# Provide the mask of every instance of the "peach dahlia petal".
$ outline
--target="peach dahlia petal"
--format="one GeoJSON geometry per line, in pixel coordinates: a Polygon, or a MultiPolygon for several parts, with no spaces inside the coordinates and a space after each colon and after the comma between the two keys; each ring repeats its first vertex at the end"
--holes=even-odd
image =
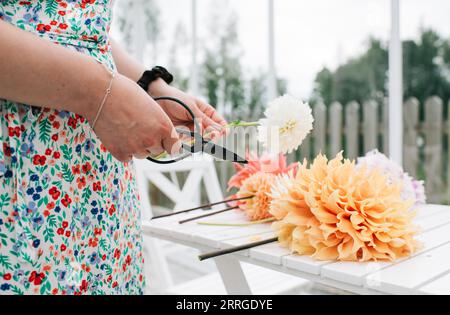
{"type": "Polygon", "coordinates": [[[414,213],[410,211],[411,202],[403,200],[401,185],[392,183],[385,174],[375,169],[371,170],[355,166],[354,162],[343,159],[341,153],[329,162],[324,155],[319,155],[309,167],[304,163],[300,165],[296,175],[291,177],[284,190],[278,188],[278,193],[272,194],[273,199],[270,206],[270,212],[279,220],[272,225],[278,235],[281,244],[291,249],[294,253],[310,255],[320,260],[374,261],[381,260],[392,260],[410,255],[418,248],[419,244],[413,239],[418,230],[412,224],[414,213]]]}
{"type": "Polygon", "coordinates": [[[276,176],[269,173],[257,172],[245,180],[236,196],[239,197],[253,196],[253,198],[240,201],[240,209],[244,211],[250,220],[261,220],[272,216],[269,212],[269,208],[272,198],[270,194],[272,186],[275,180],[276,176]]]}

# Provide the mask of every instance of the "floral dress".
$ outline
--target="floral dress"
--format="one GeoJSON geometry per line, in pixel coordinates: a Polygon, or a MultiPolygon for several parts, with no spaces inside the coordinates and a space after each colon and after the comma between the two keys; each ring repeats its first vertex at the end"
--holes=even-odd
{"type": "MultiPolygon", "coordinates": [[[[141,294],[144,286],[138,195],[136,189],[133,165],[120,163],[103,146],[84,117],[70,112],[39,108],[0,99],[0,294],[141,294]]],[[[111,69],[115,68],[111,53],[108,36],[113,1],[101,0],[43,0],[21,1],[0,0],[0,19],[68,48],[91,56],[111,69]]]]}

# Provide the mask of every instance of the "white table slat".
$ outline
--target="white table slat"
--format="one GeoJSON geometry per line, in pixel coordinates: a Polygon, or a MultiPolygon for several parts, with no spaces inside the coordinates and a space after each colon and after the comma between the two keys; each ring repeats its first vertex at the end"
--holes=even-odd
{"type": "Polygon", "coordinates": [[[207,235],[203,234],[198,236],[194,236],[194,241],[198,243],[207,245],[216,248],[220,248],[220,242],[229,239],[248,236],[258,235],[262,233],[266,233],[271,231],[271,224],[259,224],[243,227],[233,227],[229,229],[219,231],[207,235]]]}
{"type": "Polygon", "coordinates": [[[366,278],[366,285],[377,290],[393,294],[409,294],[414,293],[414,288],[418,287],[428,281],[440,275],[444,274],[450,270],[450,244],[446,244],[430,251],[414,257],[398,264],[394,265],[372,274],[366,278]]]}
{"type": "Polygon", "coordinates": [[[416,218],[418,218],[418,219],[427,217],[441,212],[450,211],[446,206],[439,205],[433,204],[427,204],[425,205],[420,205],[417,210],[417,214],[416,218]]]}
{"type": "Polygon", "coordinates": [[[425,285],[420,288],[418,292],[422,294],[427,294],[446,295],[450,295],[450,272],[442,277],[425,285]]]}
{"type": "Polygon", "coordinates": [[[448,210],[446,211],[441,212],[417,220],[418,224],[419,224],[422,231],[427,231],[432,229],[436,227],[436,226],[443,225],[449,223],[450,223],[450,211],[448,210]]]}
{"type": "Polygon", "coordinates": [[[289,249],[282,247],[276,242],[260,246],[250,249],[250,257],[259,260],[273,264],[278,265],[282,265],[282,257],[290,254],[289,249]]]}
{"type": "Polygon", "coordinates": [[[221,222],[225,223],[234,222],[242,222],[242,215],[236,211],[233,210],[231,211],[217,214],[211,217],[202,218],[200,219],[182,224],[177,223],[182,219],[177,219],[175,223],[169,226],[171,236],[178,239],[183,240],[187,239],[196,241],[196,235],[213,235],[216,233],[221,233],[221,231],[235,229],[235,227],[223,226],[215,226],[201,225],[197,222],[209,222],[214,218],[215,222],[221,222]]]}
{"type": "Polygon", "coordinates": [[[326,265],[330,263],[330,261],[320,261],[307,256],[292,255],[288,255],[283,257],[283,265],[291,269],[300,271],[316,275],[320,274],[322,266],[326,265]]]}
{"type": "MultiPolygon", "coordinates": [[[[355,285],[363,285],[365,280],[364,277],[369,274],[390,266],[393,263],[387,262],[366,262],[362,263],[358,262],[336,262],[322,267],[321,274],[323,277],[355,285]]],[[[415,256],[422,253],[427,250],[431,249],[450,241],[450,224],[449,224],[419,235],[418,239],[423,243],[423,248],[412,256],[415,256]]],[[[402,262],[396,262],[399,264],[402,262]]]]}
{"type": "MultiPolygon", "coordinates": [[[[262,240],[267,239],[274,237],[274,232],[272,231],[268,232],[250,236],[247,236],[239,238],[235,238],[222,241],[221,241],[219,245],[221,249],[223,249],[246,244],[262,240]]],[[[244,250],[237,252],[237,254],[245,256],[249,256],[249,250],[244,250]]]]}

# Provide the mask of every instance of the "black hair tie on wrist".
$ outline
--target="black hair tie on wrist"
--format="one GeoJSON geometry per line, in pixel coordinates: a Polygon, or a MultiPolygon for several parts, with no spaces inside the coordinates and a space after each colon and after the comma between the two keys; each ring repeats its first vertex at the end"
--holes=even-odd
{"type": "Polygon", "coordinates": [[[167,71],[168,70],[161,66],[156,66],[149,70],[145,71],[141,77],[137,82],[138,85],[146,91],[148,91],[148,88],[150,84],[151,83],[159,78],[163,79],[167,84],[169,84],[173,82],[173,75],[167,71]]]}

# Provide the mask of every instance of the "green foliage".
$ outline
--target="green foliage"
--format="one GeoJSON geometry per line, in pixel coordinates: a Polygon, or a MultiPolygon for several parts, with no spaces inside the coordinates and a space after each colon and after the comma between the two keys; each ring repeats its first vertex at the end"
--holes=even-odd
{"type": "Polygon", "coordinates": [[[46,15],[50,16],[54,16],[56,13],[58,6],[58,2],[55,0],[46,0],[45,3],[45,9],[44,11],[46,15]]]}
{"type": "Polygon", "coordinates": [[[73,175],[71,170],[68,164],[67,163],[63,163],[62,166],[62,176],[64,180],[68,182],[72,182],[74,179],[74,175],[73,175]]]}
{"type": "MultiPolygon", "coordinates": [[[[379,99],[387,94],[388,76],[388,46],[377,39],[370,39],[367,50],[361,55],[348,61],[333,72],[326,68],[322,69],[316,76],[314,89],[311,99],[314,102],[321,100],[327,105],[336,100],[344,104],[354,100],[361,103],[369,99],[379,99]]],[[[430,96],[437,95],[446,100],[450,98],[450,80],[449,76],[450,64],[450,41],[442,38],[435,32],[431,30],[422,30],[418,40],[408,40],[403,42],[403,80],[404,98],[417,97],[422,103],[430,96]]]]}
{"type": "Polygon", "coordinates": [[[51,124],[47,117],[39,122],[39,140],[44,143],[48,143],[49,139],[50,141],[51,124]]]}

